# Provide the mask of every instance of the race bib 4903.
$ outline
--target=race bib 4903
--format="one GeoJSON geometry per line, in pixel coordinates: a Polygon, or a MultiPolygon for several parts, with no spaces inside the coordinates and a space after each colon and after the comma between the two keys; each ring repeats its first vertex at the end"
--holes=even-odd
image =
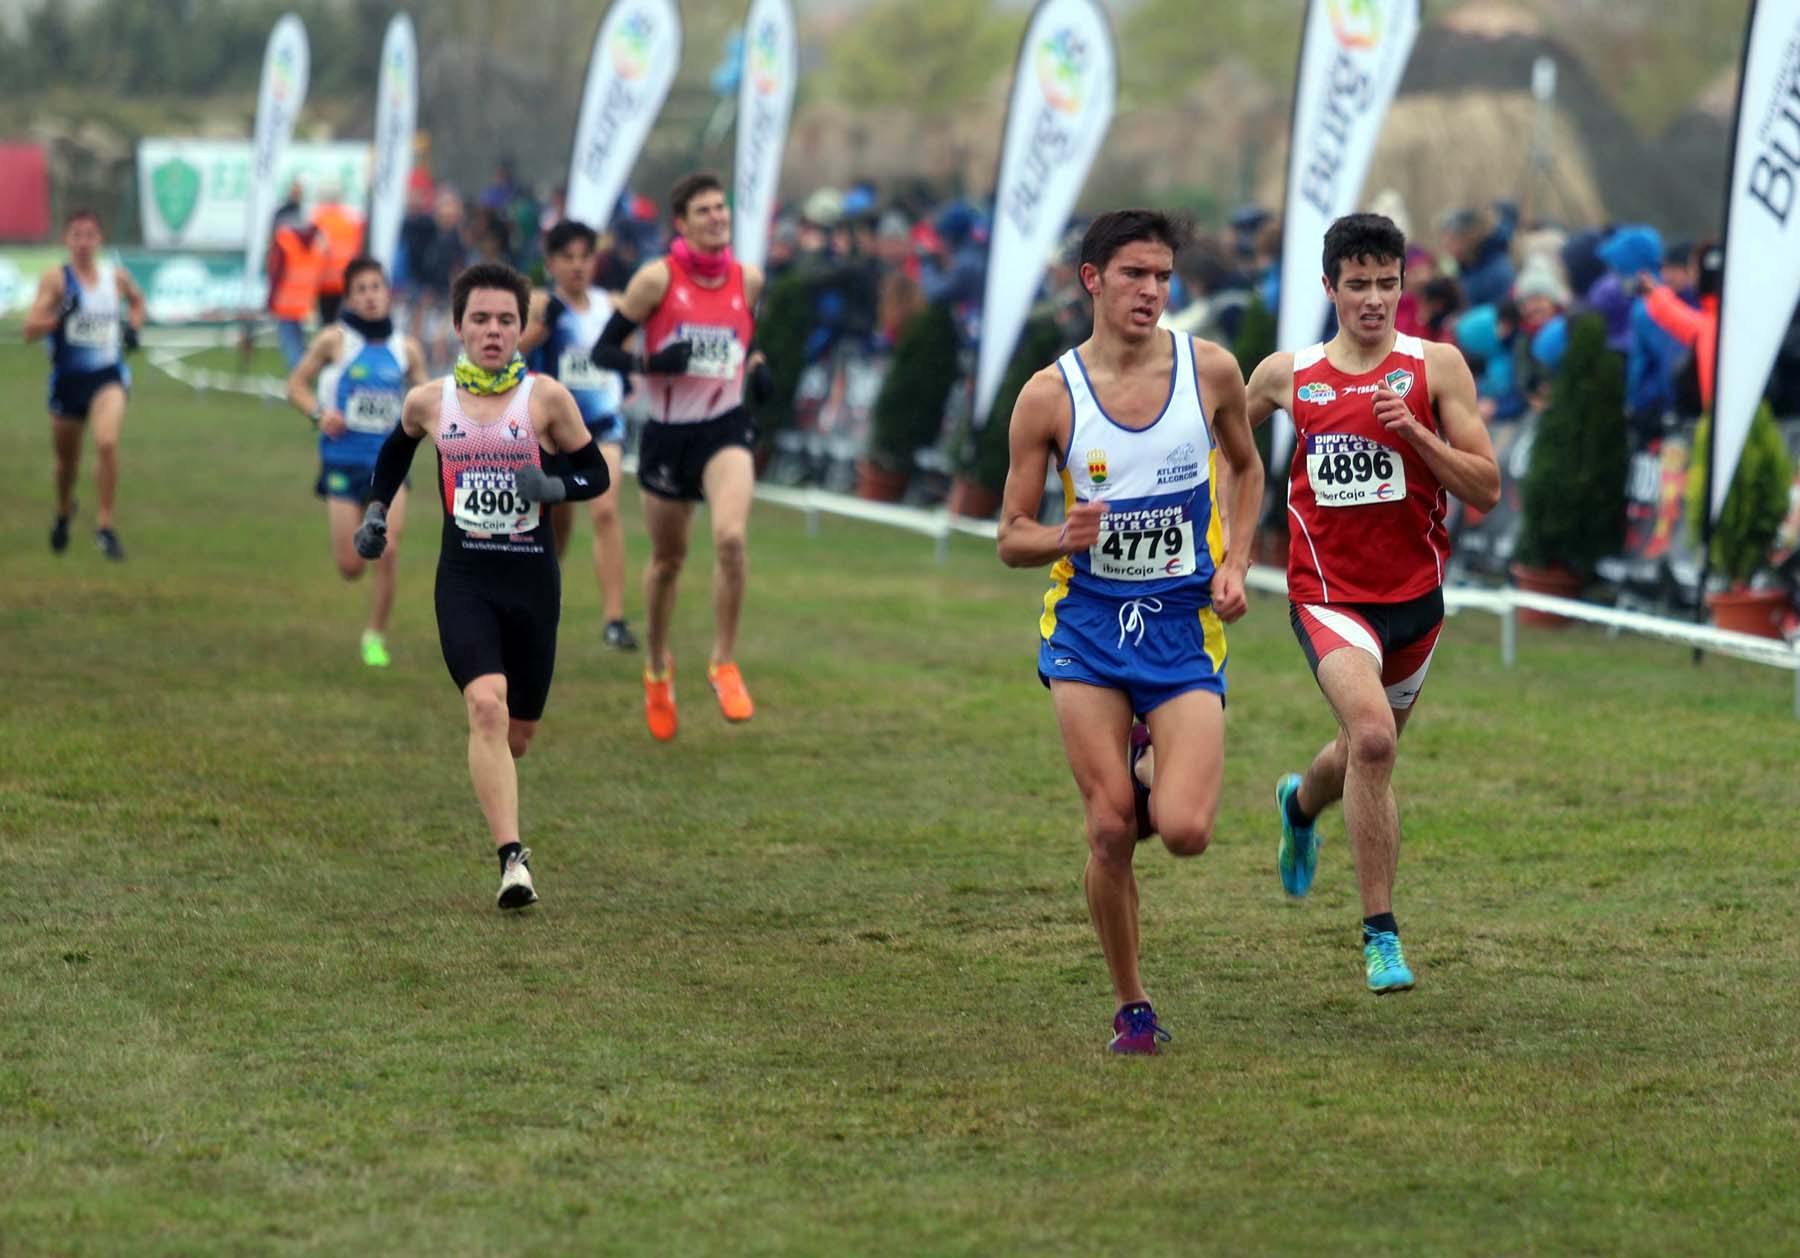
{"type": "Polygon", "coordinates": [[[459,470],[454,478],[453,517],[457,526],[466,532],[491,535],[525,533],[537,527],[540,516],[540,504],[526,499],[518,492],[513,471],[509,469],[480,468],[459,470]]]}
{"type": "Polygon", "coordinates": [[[1306,459],[1308,478],[1317,506],[1339,508],[1402,501],[1406,493],[1404,462],[1397,451],[1376,441],[1356,435],[1327,433],[1308,436],[1306,459]]]}

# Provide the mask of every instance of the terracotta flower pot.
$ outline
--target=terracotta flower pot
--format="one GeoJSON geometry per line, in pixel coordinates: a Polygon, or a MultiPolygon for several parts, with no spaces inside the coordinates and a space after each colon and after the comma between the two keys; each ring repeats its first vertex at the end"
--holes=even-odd
{"type": "MultiPolygon", "coordinates": [[[[1577,598],[1583,585],[1579,575],[1565,568],[1537,568],[1516,562],[1510,565],[1510,573],[1517,588],[1530,592],[1571,599],[1577,598]]],[[[1567,617],[1526,608],[1519,608],[1518,612],[1520,623],[1545,628],[1566,628],[1571,622],[1567,617]]]]}
{"type": "Polygon", "coordinates": [[[1741,590],[1707,595],[1706,601],[1716,628],[1779,639],[1781,622],[1790,604],[1786,592],[1778,590],[1741,590]]]}
{"type": "Polygon", "coordinates": [[[971,518],[982,519],[995,515],[1000,507],[1001,495],[982,484],[957,476],[952,481],[947,502],[947,509],[954,515],[971,518]]]}
{"type": "Polygon", "coordinates": [[[908,473],[888,471],[866,459],[857,462],[858,482],[857,493],[862,499],[879,502],[900,502],[908,480],[908,473]]]}

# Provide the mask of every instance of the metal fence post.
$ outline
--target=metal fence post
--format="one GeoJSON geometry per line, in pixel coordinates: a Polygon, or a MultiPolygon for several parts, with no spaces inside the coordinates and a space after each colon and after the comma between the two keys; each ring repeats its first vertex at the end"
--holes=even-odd
{"type": "Polygon", "coordinates": [[[1510,670],[1517,665],[1517,607],[1509,601],[1501,613],[1501,650],[1503,667],[1510,670]]]}

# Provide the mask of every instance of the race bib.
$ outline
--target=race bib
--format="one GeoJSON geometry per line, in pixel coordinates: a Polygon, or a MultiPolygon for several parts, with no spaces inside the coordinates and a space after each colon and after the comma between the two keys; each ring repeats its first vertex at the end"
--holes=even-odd
{"type": "Polygon", "coordinates": [[[570,390],[597,393],[604,396],[603,407],[608,410],[615,410],[623,399],[622,383],[617,373],[595,366],[586,352],[571,348],[564,351],[558,359],[557,378],[570,390]]]}
{"type": "Polygon", "coordinates": [[[104,350],[113,348],[118,343],[118,321],[116,316],[77,312],[68,319],[65,328],[65,341],[69,346],[78,348],[104,350]]]}
{"type": "Polygon", "coordinates": [[[1375,441],[1351,434],[1321,434],[1307,438],[1307,473],[1316,504],[1321,507],[1341,508],[1402,501],[1406,494],[1404,462],[1396,450],[1375,441]]]}
{"type": "Polygon", "coordinates": [[[1194,575],[1196,568],[1193,525],[1190,519],[1173,519],[1162,513],[1108,513],[1103,519],[1100,536],[1089,552],[1090,570],[1095,577],[1119,581],[1163,580],[1194,575]]]}
{"type": "Polygon", "coordinates": [[[344,414],[347,428],[351,431],[366,434],[386,434],[399,421],[403,399],[400,395],[388,392],[360,391],[352,394],[344,414]]]}
{"type": "Polygon", "coordinates": [[[525,499],[517,490],[512,469],[463,469],[456,473],[453,504],[453,520],[465,532],[488,535],[526,533],[536,528],[540,518],[540,504],[525,499]]]}
{"type": "Polygon", "coordinates": [[[694,348],[686,371],[688,375],[727,380],[736,378],[744,360],[744,351],[732,329],[710,325],[682,324],[675,329],[674,339],[690,341],[694,348]]]}

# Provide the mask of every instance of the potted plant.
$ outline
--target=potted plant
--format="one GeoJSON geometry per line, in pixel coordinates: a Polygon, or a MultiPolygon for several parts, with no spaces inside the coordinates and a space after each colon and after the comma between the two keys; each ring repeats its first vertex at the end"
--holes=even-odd
{"type": "MultiPolygon", "coordinates": [[[[1253,438],[1265,469],[1266,488],[1277,492],[1265,493],[1265,500],[1271,507],[1260,524],[1252,544],[1252,559],[1285,569],[1288,555],[1288,520],[1285,509],[1287,469],[1275,467],[1271,461],[1272,423],[1265,423],[1254,429],[1253,438]],[[1278,516],[1274,510],[1275,504],[1281,504],[1278,516]]],[[[1276,350],[1277,329],[1276,316],[1258,295],[1254,295],[1245,308],[1238,332],[1231,347],[1246,381],[1261,361],[1276,350]]]]}
{"type": "MultiPolygon", "coordinates": [[[[1571,321],[1567,352],[1552,380],[1550,402],[1538,418],[1522,489],[1522,522],[1510,572],[1518,588],[1572,598],[1579,594],[1600,559],[1616,553],[1623,544],[1629,455],[1624,402],[1625,369],[1621,356],[1606,347],[1606,322],[1598,315],[1585,315],[1571,321]]],[[[1561,626],[1566,619],[1525,609],[1520,616],[1527,623],[1561,626]]]]}
{"type": "Polygon", "coordinates": [[[858,467],[860,496],[879,501],[899,501],[911,473],[916,452],[936,440],[941,430],[946,403],[959,375],[959,336],[950,307],[936,303],[915,314],[900,330],[888,371],[872,408],[870,448],[858,467]]]}
{"type": "Polygon", "coordinates": [[[954,515],[984,519],[997,513],[1010,461],[1009,422],[1018,396],[1033,374],[1054,362],[1065,346],[1053,312],[1045,312],[1028,319],[996,394],[985,424],[978,429],[966,423],[957,438],[955,470],[947,506],[954,515]]]}
{"type": "MultiPolygon", "coordinates": [[[[1779,624],[1789,598],[1782,589],[1751,590],[1748,582],[1763,566],[1787,509],[1794,468],[1769,404],[1763,403],[1754,417],[1726,498],[1712,532],[1710,565],[1728,583],[1726,591],[1708,594],[1706,600],[1716,627],[1779,638],[1779,624]]],[[[1687,486],[1687,519],[1696,538],[1701,535],[1707,503],[1710,416],[1705,416],[1697,430],[1687,486]]]]}
{"type": "Polygon", "coordinates": [[[767,359],[774,387],[771,397],[755,409],[759,432],[755,455],[757,471],[760,476],[774,452],[777,435],[795,424],[795,399],[799,380],[805,368],[805,347],[812,316],[810,287],[804,277],[792,271],[770,284],[757,323],[757,341],[767,359]]]}

